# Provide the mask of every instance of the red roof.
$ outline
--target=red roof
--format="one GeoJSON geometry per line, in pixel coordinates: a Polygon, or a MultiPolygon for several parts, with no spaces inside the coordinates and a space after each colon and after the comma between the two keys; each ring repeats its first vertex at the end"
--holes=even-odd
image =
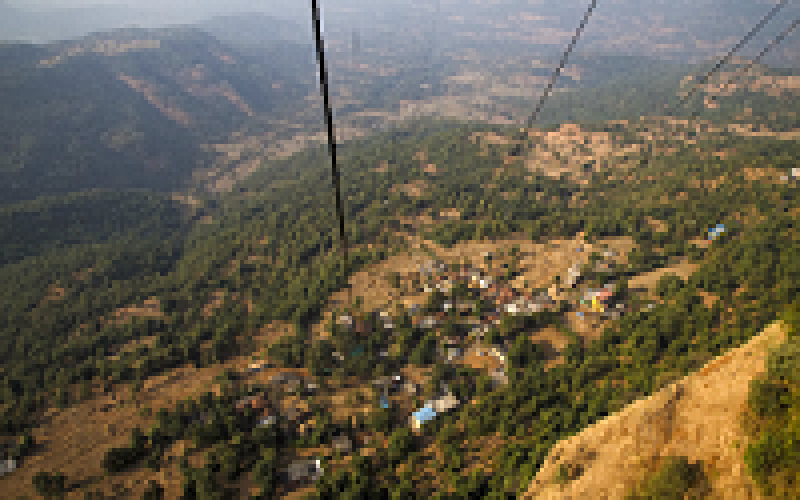
{"type": "Polygon", "coordinates": [[[598,300],[603,301],[608,300],[613,294],[614,293],[610,290],[607,289],[597,292],[596,297],[598,300]]]}

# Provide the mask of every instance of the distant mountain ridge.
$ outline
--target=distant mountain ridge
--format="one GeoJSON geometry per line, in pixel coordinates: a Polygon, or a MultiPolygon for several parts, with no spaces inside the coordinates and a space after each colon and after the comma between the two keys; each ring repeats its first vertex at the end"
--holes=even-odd
{"type": "Polygon", "coordinates": [[[270,112],[307,93],[292,68],[273,68],[269,61],[259,61],[239,53],[196,27],[182,26],[157,29],[127,28],[48,45],[12,44],[0,48],[0,90],[0,113],[4,118],[0,164],[0,194],[5,203],[92,188],[147,188],[165,191],[186,188],[194,172],[209,167],[214,156],[208,152],[208,143],[228,141],[230,135],[248,121],[270,112]]]}

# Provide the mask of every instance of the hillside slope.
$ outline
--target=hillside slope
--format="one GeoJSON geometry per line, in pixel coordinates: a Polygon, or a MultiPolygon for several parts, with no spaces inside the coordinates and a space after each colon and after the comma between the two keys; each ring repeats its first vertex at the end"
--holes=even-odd
{"type": "Polygon", "coordinates": [[[739,418],[747,404],[749,382],[765,372],[765,361],[769,350],[787,340],[782,322],[774,322],[745,344],[711,360],[704,367],[650,396],[633,403],[620,412],[590,426],[580,433],[555,445],[523,497],[527,500],[592,498],[597,499],[621,499],[646,476],[650,474],[669,456],[687,456],[691,464],[701,462],[710,481],[711,491],[707,499],[761,499],[759,491],[748,472],[744,461],[745,446],[735,447],[735,443],[744,443],[746,439],[740,427],[739,418]],[[581,476],[564,485],[553,480],[562,464],[582,471],[581,476]]]}
{"type": "Polygon", "coordinates": [[[121,189],[136,188],[169,191],[188,188],[196,171],[211,168],[219,159],[234,155],[238,161],[248,155],[239,148],[218,148],[214,145],[238,142],[230,136],[246,124],[267,135],[272,128],[268,119],[281,113],[278,109],[307,95],[309,90],[298,80],[293,61],[250,57],[240,54],[199,29],[188,27],[174,27],[156,30],[124,29],[41,46],[12,44],[0,47],[0,95],[0,113],[4,118],[0,134],[0,198],[6,203],[94,188],[121,189]]]}

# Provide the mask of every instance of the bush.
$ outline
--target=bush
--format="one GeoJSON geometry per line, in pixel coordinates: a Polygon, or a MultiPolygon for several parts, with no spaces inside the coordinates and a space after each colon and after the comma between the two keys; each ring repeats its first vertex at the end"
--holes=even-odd
{"type": "Polygon", "coordinates": [[[305,362],[306,342],[307,336],[302,333],[294,335],[287,335],[268,348],[268,356],[272,359],[279,361],[283,366],[288,367],[300,368],[304,366],[305,362]]]}
{"type": "Polygon", "coordinates": [[[278,471],[276,467],[277,461],[276,453],[274,449],[266,449],[260,460],[256,462],[253,468],[252,477],[253,481],[257,483],[262,489],[262,493],[267,494],[271,493],[278,484],[278,471]]]}
{"type": "Polygon", "coordinates": [[[800,383],[800,342],[794,338],[783,344],[770,354],[767,364],[767,378],[789,384],[795,384],[800,383]]]}
{"type": "Polygon", "coordinates": [[[162,500],[164,497],[164,489],[161,484],[156,481],[149,481],[147,489],[143,493],[141,499],[144,500],[162,500]]]}
{"type": "Polygon", "coordinates": [[[583,466],[580,464],[571,464],[561,463],[554,478],[555,483],[565,484],[580,477],[583,472],[583,466]]]}
{"type": "Polygon", "coordinates": [[[52,474],[42,471],[33,476],[32,483],[38,494],[46,498],[60,498],[65,496],[67,489],[65,484],[66,478],[63,473],[57,472],[52,474]]]}
{"type": "Polygon", "coordinates": [[[800,301],[797,301],[787,308],[787,309],[783,314],[781,318],[785,324],[787,331],[787,335],[789,338],[793,338],[797,336],[798,328],[800,325],[800,301]]]}
{"type": "Polygon", "coordinates": [[[678,457],[670,456],[665,461],[657,473],[652,477],[636,492],[627,496],[625,500],[684,500],[686,493],[694,489],[700,489],[702,494],[707,488],[707,482],[703,470],[702,462],[691,464],[685,456],[678,457]]]}
{"type": "Polygon", "coordinates": [[[18,440],[15,446],[11,450],[10,454],[10,458],[16,460],[20,460],[30,454],[34,450],[35,446],[35,440],[31,434],[23,434],[18,440]]]}
{"type": "Polygon", "coordinates": [[[422,366],[433,364],[436,359],[437,338],[434,332],[432,332],[427,335],[413,351],[409,360],[413,365],[422,366]]]}
{"type": "MultiPolygon", "coordinates": [[[[785,436],[766,431],[758,441],[747,448],[744,458],[752,477],[766,495],[771,495],[775,485],[771,479],[773,475],[781,469],[791,464],[788,459],[792,453],[786,448],[792,446],[785,436]]],[[[797,444],[795,444],[794,454],[797,454],[797,444]]]]}
{"type": "Polygon", "coordinates": [[[788,387],[768,381],[757,379],[750,381],[749,404],[755,413],[761,417],[781,417],[787,413],[791,405],[791,394],[788,387]]]}
{"type": "Polygon", "coordinates": [[[671,297],[678,293],[686,284],[680,277],[673,273],[665,273],[659,280],[656,286],[656,292],[661,298],[671,297]]]}
{"type": "Polygon", "coordinates": [[[766,496],[781,496],[785,498],[797,498],[798,486],[796,481],[797,473],[797,465],[800,461],[800,430],[796,422],[788,417],[793,414],[795,401],[792,393],[798,381],[798,366],[800,359],[800,344],[795,337],[791,337],[788,341],[770,353],[767,363],[767,373],[766,380],[755,380],[751,383],[748,403],[756,414],[767,419],[764,426],[750,428],[751,437],[755,438],[755,442],[747,448],[744,458],[751,475],[766,496]]]}
{"type": "Polygon", "coordinates": [[[533,342],[525,335],[520,335],[515,341],[508,353],[508,370],[509,375],[518,369],[525,369],[530,366],[532,367],[541,362],[545,359],[544,353],[539,345],[533,342]]]}
{"type": "Polygon", "coordinates": [[[414,449],[414,438],[411,430],[407,427],[401,427],[393,432],[389,439],[388,448],[388,456],[390,463],[394,466],[403,461],[414,449]]]}

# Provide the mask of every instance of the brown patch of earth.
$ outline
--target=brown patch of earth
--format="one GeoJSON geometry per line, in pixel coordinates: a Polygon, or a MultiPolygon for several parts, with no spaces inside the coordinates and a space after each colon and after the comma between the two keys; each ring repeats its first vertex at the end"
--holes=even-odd
{"type": "Polygon", "coordinates": [[[410,196],[418,197],[422,195],[424,191],[427,187],[427,183],[422,180],[416,180],[405,183],[399,185],[395,185],[390,188],[390,192],[396,192],[397,190],[401,190],[410,196]]]}
{"type": "Polygon", "coordinates": [[[667,224],[663,221],[649,217],[645,217],[645,221],[657,232],[667,232],[668,228],[667,224]]]}
{"type": "Polygon", "coordinates": [[[651,293],[653,293],[656,285],[661,277],[668,273],[673,273],[679,276],[682,280],[687,280],[691,275],[700,265],[692,263],[684,256],[680,262],[674,265],[665,267],[646,273],[641,274],[634,277],[629,280],[628,285],[630,289],[645,289],[651,293]]]}

